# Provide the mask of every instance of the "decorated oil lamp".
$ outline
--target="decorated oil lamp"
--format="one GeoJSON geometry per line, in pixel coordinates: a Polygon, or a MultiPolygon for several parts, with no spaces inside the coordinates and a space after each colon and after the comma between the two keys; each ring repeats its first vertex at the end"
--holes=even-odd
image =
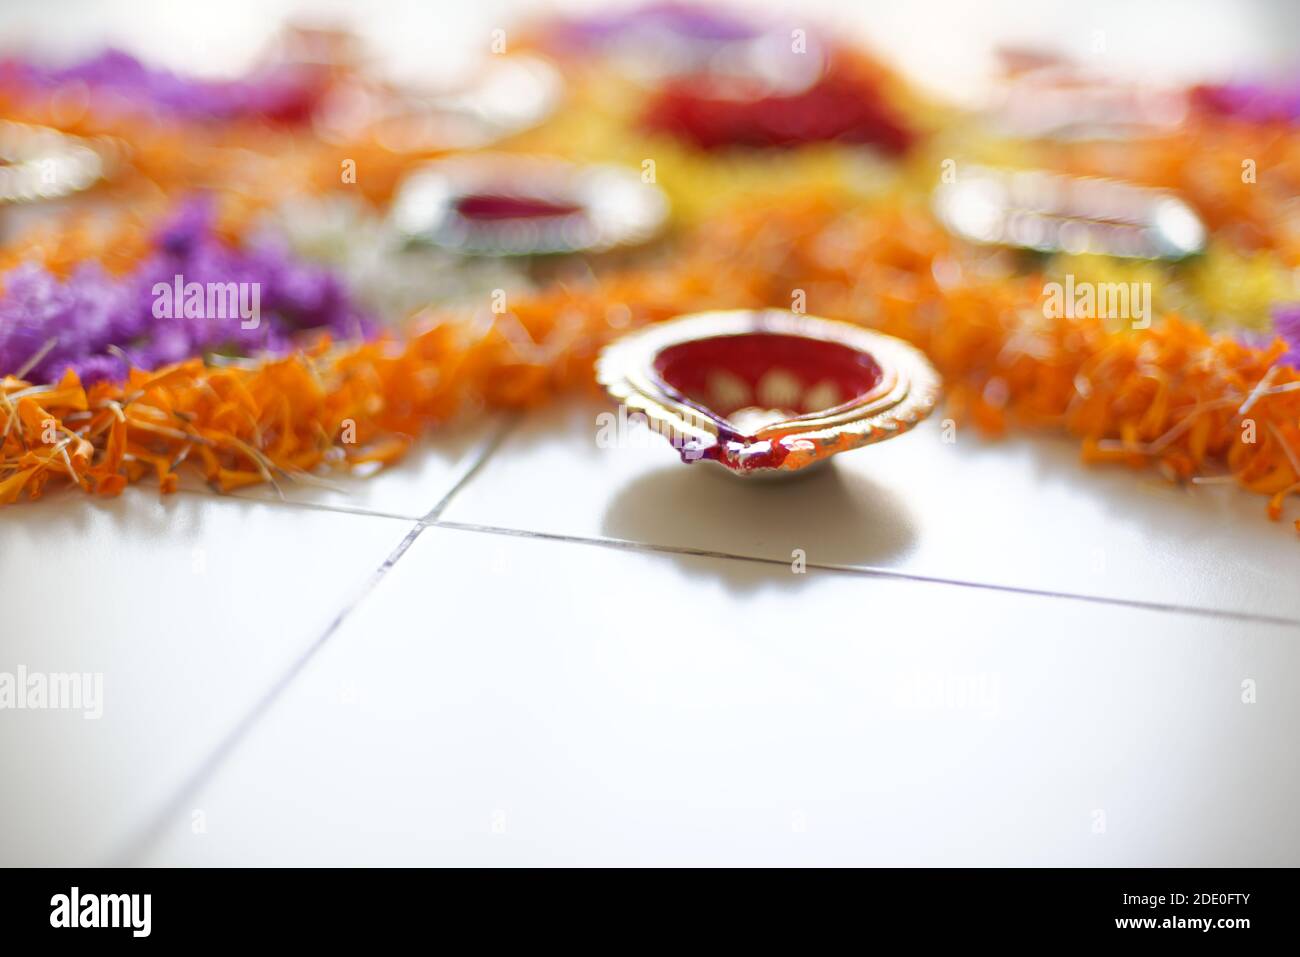
{"type": "Polygon", "coordinates": [[[400,184],[387,217],[376,216],[367,204],[348,196],[289,202],[279,207],[267,226],[301,254],[334,265],[366,305],[386,323],[397,324],[426,306],[447,306],[480,301],[500,289],[510,293],[531,289],[564,269],[586,269],[583,259],[633,252],[658,235],[667,218],[667,202],[660,190],[634,173],[615,167],[577,165],[555,160],[517,155],[476,154],[437,161],[419,168],[400,184]]]}
{"type": "Polygon", "coordinates": [[[0,124],[0,202],[9,203],[45,201],[61,198],[89,188],[105,175],[104,157],[91,141],[45,127],[3,120],[0,124]]]}
{"type": "Polygon", "coordinates": [[[119,160],[119,144],[107,136],[90,139],[63,133],[47,127],[0,119],[0,239],[21,233],[29,224],[49,214],[56,206],[77,201],[77,197],[111,175],[119,160]]]}
{"type": "Polygon", "coordinates": [[[999,133],[1013,137],[1062,141],[1099,140],[1123,140],[1172,134],[1184,122],[1189,110],[1188,95],[1179,89],[1158,89],[1149,85],[1127,82],[1087,70],[1077,64],[1053,56],[1027,51],[1005,50],[1001,52],[1005,76],[996,91],[987,115],[999,133]]]}
{"type": "Polygon", "coordinates": [[[391,217],[397,228],[410,241],[466,255],[516,256],[598,252],[642,244],[657,235],[667,219],[667,203],[661,191],[631,170],[605,165],[579,165],[544,157],[481,154],[433,162],[407,179],[397,193],[391,217]]]}
{"type": "Polygon", "coordinates": [[[1207,238],[1206,227],[1194,209],[1174,193],[1103,178],[1079,177],[1046,170],[1006,170],[973,166],[961,168],[955,182],[942,184],[934,194],[934,210],[948,229],[956,235],[979,244],[1003,245],[1046,253],[1099,254],[1129,259],[1179,260],[1203,251],[1207,238]]]}
{"type": "Polygon", "coordinates": [[[928,416],[937,400],[941,379],[921,352],[901,340],[850,324],[779,310],[697,313],[647,327],[606,346],[597,362],[597,378],[615,400],[646,416],[651,427],[670,441],[684,462],[711,461],[734,475],[749,477],[785,477],[825,461],[832,455],[901,435],[928,416]]]}
{"type": "Polygon", "coordinates": [[[491,58],[459,85],[429,92],[398,88],[356,75],[341,83],[326,97],[315,117],[316,132],[328,142],[371,140],[386,150],[405,155],[437,154],[445,151],[483,148],[541,123],[554,111],[561,97],[563,82],[559,72],[543,57],[523,54],[491,58]]]}

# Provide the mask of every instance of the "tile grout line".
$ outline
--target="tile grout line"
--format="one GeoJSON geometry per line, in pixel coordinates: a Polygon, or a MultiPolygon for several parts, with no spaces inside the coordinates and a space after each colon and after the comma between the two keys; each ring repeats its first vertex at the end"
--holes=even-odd
{"type": "Polygon", "coordinates": [[[383,578],[455,496],[481,469],[500,447],[520,419],[514,415],[502,425],[491,439],[479,448],[474,461],[423,520],[416,520],[403,539],[370,576],[352,599],[344,605],[316,640],[309,645],[216,746],[153,817],[114,853],[109,855],[108,866],[136,866],[165,830],[168,822],[178,815],[188,801],[220,767],[351,614],[375,589],[383,578]]]}
{"type": "Polygon", "coordinates": [[[301,652],[204,759],[199,764],[197,768],[135,835],[110,856],[107,866],[137,866],[139,860],[164,831],[167,823],[235,749],[337,629],[357,605],[367,596],[424,529],[417,521],[393,551],[368,578],[355,596],[343,606],[319,636],[301,652]]]}
{"type": "Polygon", "coordinates": [[[367,510],[363,508],[317,502],[297,501],[286,499],[267,499],[230,493],[224,494],[195,489],[179,489],[176,494],[228,502],[315,511],[324,513],[388,519],[406,522],[418,522],[421,518],[417,515],[367,510]]]}
{"type": "MultiPolygon", "coordinates": [[[[860,576],[945,585],[1038,597],[1053,598],[1167,613],[1182,614],[1264,624],[1294,627],[1300,625],[1300,619],[1176,604],[1051,590],[923,575],[873,566],[858,566],[808,561],[805,567],[860,576]]],[[[682,546],[661,545],[617,539],[595,538],[462,522],[438,520],[427,523],[429,527],[468,532],[509,536],[609,548],[625,551],[680,555],[790,567],[785,559],[746,555],[682,546]]]]}
{"type": "Polygon", "coordinates": [[[481,447],[475,460],[456,481],[451,488],[442,498],[419,522],[422,527],[433,525],[458,493],[471,482],[494,456],[521,421],[521,416],[517,413],[511,415],[500,425],[493,436],[481,447]]]}

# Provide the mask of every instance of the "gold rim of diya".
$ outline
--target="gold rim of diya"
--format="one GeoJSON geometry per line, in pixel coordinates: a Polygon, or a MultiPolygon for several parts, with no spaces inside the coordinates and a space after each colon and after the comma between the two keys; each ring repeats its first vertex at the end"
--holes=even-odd
{"type": "Polygon", "coordinates": [[[928,416],[939,399],[940,377],[920,350],[896,338],[847,323],[779,310],[737,310],[691,314],[647,327],[605,346],[596,362],[597,379],[610,395],[631,411],[644,413],[651,427],[672,442],[684,462],[712,461],[739,475],[794,473],[836,454],[903,434],[928,416]],[[701,376],[715,380],[714,388],[685,388],[666,371],[685,362],[696,384],[701,376]],[[725,368],[728,352],[747,352],[747,371],[755,383],[747,383],[725,368]],[[845,363],[864,385],[858,389],[831,381],[835,364],[844,372],[845,363]],[[682,347],[712,350],[717,367],[709,370],[707,356],[691,365],[690,355],[677,359],[682,347]],[[730,395],[730,402],[717,401],[719,391],[730,395]],[[796,397],[793,390],[802,384],[802,395],[796,397]],[[828,355],[815,357],[823,345],[828,355]]]}

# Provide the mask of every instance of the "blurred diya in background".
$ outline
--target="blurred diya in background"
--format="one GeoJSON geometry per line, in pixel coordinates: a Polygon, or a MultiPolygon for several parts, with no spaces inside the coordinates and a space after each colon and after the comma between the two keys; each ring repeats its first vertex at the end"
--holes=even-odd
{"type": "Polygon", "coordinates": [[[349,289],[384,322],[393,326],[428,308],[478,304],[497,294],[531,293],[566,269],[586,275],[596,257],[607,267],[611,250],[636,250],[662,233],[669,211],[664,193],[629,170],[613,166],[571,164],[564,161],[519,154],[475,153],[419,165],[399,183],[391,209],[380,213],[354,196],[340,195],[309,198],[283,204],[265,219],[268,232],[285,238],[298,254],[332,265],[347,281],[349,289]]]}
{"type": "Polygon", "coordinates": [[[50,128],[0,119],[0,203],[21,203],[53,200],[88,189],[106,175],[108,163],[102,149],[93,141],[63,133],[50,128]]]}
{"type": "Polygon", "coordinates": [[[957,169],[954,182],[944,183],[934,193],[934,208],[940,220],[952,233],[977,244],[1005,245],[1045,253],[1099,254],[1120,258],[1180,260],[1204,250],[1208,234],[1200,215],[1174,193],[1102,178],[1072,176],[1048,170],[1004,170],[970,166],[957,169]]]}
{"type": "MultiPolygon", "coordinates": [[[[979,246],[995,246],[1041,254],[1043,260],[1018,264],[1040,269],[1046,278],[1094,290],[1129,287],[1146,295],[1150,308],[1145,314],[1096,312],[1096,318],[1136,320],[1140,329],[1155,315],[1174,314],[1254,346],[1266,347],[1276,333],[1292,343],[1295,330],[1275,321],[1279,311],[1300,299],[1296,275],[1286,251],[1237,249],[1221,230],[1212,230],[1202,212],[1186,199],[1181,190],[1141,185],[1105,176],[1079,175],[1051,169],[1012,169],[956,164],[953,181],[942,183],[931,195],[935,216],[951,234],[979,246]]],[[[1281,220],[1286,209],[1280,208],[1275,218],[1281,220]]]]}
{"type": "Polygon", "coordinates": [[[321,103],[314,120],[314,129],[323,141],[340,144],[368,140],[397,154],[424,154],[485,147],[541,123],[554,111],[562,96],[563,80],[558,70],[542,57],[523,54],[491,58],[460,83],[443,89],[423,91],[399,88],[355,73],[335,85],[321,103]]]}
{"type": "Polygon", "coordinates": [[[0,242],[7,242],[50,214],[56,206],[64,208],[113,175],[119,163],[120,144],[105,136],[90,138],[71,135],[45,126],[0,119],[0,242]]]}
{"type": "Polygon", "coordinates": [[[467,255],[514,256],[597,252],[645,243],[659,233],[668,218],[668,204],[661,190],[630,170],[610,165],[581,165],[551,158],[502,154],[480,154],[435,162],[412,174],[399,189],[392,210],[392,221],[410,242],[427,244],[467,255]]]}
{"type": "Polygon", "coordinates": [[[998,133],[1011,137],[1065,141],[1118,140],[1169,135],[1182,126],[1190,108],[1186,91],[1121,81],[1050,54],[1006,49],[999,51],[1005,74],[986,113],[998,133]]]}
{"type": "Polygon", "coordinates": [[[710,461],[739,476],[785,476],[827,460],[831,455],[901,435],[928,416],[938,399],[941,379],[921,352],[900,340],[853,325],[780,310],[739,310],[693,314],[648,327],[606,346],[597,361],[597,378],[613,398],[646,416],[652,428],[669,439],[685,462],[710,461]]]}

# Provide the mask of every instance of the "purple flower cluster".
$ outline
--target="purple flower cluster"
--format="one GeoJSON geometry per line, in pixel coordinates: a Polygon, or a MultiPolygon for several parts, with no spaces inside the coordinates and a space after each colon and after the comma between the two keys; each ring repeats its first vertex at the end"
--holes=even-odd
{"type": "Polygon", "coordinates": [[[87,382],[125,377],[128,362],[146,370],[209,352],[233,355],[282,354],[291,349],[297,332],[323,329],[344,340],[373,335],[375,325],[353,302],[339,277],[326,268],[297,260],[281,246],[264,242],[245,248],[231,247],[214,233],[211,205],[201,200],[186,203],[156,236],[156,249],[125,277],[111,277],[96,263],[82,263],[65,283],[36,263],[23,264],[0,278],[0,375],[18,372],[36,360],[24,377],[34,381],[54,381],[70,366],[87,382]],[[256,286],[260,312],[256,326],[237,315],[226,317],[186,315],[180,301],[160,310],[156,284],[172,287],[179,275],[185,284],[234,284],[247,290],[256,286]]]}
{"type": "Polygon", "coordinates": [[[1278,360],[1300,368],[1300,303],[1275,304],[1272,315],[1275,336],[1282,338],[1290,349],[1278,360]]]}
{"type": "Polygon", "coordinates": [[[579,48],[604,47],[631,38],[649,45],[659,44],[664,47],[673,41],[717,44],[752,39],[762,32],[750,21],[727,11],[710,9],[699,4],[668,1],[621,11],[559,21],[552,26],[553,36],[563,45],[579,48]]]}
{"type": "Polygon", "coordinates": [[[70,84],[83,84],[102,109],[110,99],[120,112],[153,112],[156,116],[185,120],[227,120],[256,117],[290,121],[308,117],[320,91],[310,75],[299,69],[285,67],[271,70],[255,78],[217,81],[186,77],[164,70],[150,68],[123,51],[110,49],[88,60],[66,67],[50,67],[27,60],[0,61],[0,78],[28,88],[51,90],[70,84]]]}
{"type": "Polygon", "coordinates": [[[1245,83],[1195,87],[1193,91],[1194,100],[1201,107],[1215,113],[1255,122],[1300,122],[1300,77],[1290,81],[1272,84],[1258,83],[1245,83]]]}

